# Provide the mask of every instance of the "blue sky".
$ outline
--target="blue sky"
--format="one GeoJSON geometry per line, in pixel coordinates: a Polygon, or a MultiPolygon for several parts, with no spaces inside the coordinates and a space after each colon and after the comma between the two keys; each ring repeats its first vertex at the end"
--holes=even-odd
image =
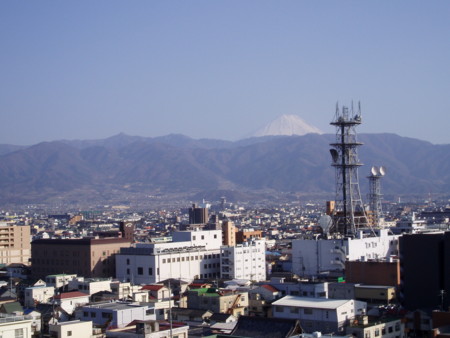
{"type": "Polygon", "coordinates": [[[25,145],[61,139],[100,139],[120,133],[153,137],[177,132],[195,138],[241,139],[283,114],[297,114],[307,122],[329,133],[335,132],[329,124],[333,117],[336,102],[347,105],[360,100],[363,113],[363,123],[358,131],[362,133],[390,132],[441,144],[450,144],[450,1],[246,1],[0,1],[0,143],[25,145]]]}

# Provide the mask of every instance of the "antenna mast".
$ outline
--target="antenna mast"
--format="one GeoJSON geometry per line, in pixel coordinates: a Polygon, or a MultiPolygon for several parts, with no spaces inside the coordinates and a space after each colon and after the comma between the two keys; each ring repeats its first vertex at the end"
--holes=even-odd
{"type": "Polygon", "coordinates": [[[358,167],[362,165],[359,161],[357,153],[357,148],[363,143],[357,142],[356,131],[356,126],[361,125],[361,109],[358,102],[358,112],[353,111],[353,102],[351,111],[344,105],[340,111],[338,105],[336,105],[335,119],[330,124],[336,127],[336,142],[329,144],[333,147],[330,151],[332,158],[332,166],[335,167],[336,183],[336,207],[333,216],[333,222],[330,233],[338,233],[344,236],[355,236],[357,227],[363,227],[367,225],[367,219],[361,197],[358,178],[358,167]]]}
{"type": "Polygon", "coordinates": [[[369,192],[368,196],[371,215],[371,221],[370,223],[374,226],[380,226],[380,221],[382,217],[382,208],[381,201],[382,197],[380,185],[380,180],[385,174],[385,169],[382,165],[381,167],[372,166],[370,175],[367,177],[369,180],[369,192]]]}

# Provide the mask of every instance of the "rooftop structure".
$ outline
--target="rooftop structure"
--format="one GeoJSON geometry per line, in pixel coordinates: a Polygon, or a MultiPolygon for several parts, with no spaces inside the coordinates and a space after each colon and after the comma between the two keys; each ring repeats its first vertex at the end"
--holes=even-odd
{"type": "Polygon", "coordinates": [[[332,165],[336,170],[336,203],[335,210],[333,214],[333,222],[330,233],[338,233],[344,236],[355,236],[357,227],[364,226],[367,224],[367,220],[360,193],[358,177],[358,167],[362,165],[359,161],[357,153],[357,148],[363,144],[357,141],[356,128],[362,122],[360,105],[358,105],[358,111],[354,111],[353,105],[351,109],[343,106],[341,111],[337,105],[336,112],[334,121],[330,124],[336,127],[336,142],[329,144],[333,147],[330,151],[332,158],[332,165]]]}

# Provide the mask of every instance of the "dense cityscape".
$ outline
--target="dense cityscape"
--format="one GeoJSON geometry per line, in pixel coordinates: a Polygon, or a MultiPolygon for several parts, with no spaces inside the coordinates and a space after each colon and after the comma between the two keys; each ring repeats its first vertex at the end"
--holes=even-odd
{"type": "Polygon", "coordinates": [[[336,199],[332,200],[235,201],[231,202],[225,197],[210,201],[175,201],[165,205],[161,202],[152,209],[129,205],[100,205],[88,209],[66,208],[33,204],[2,210],[0,214],[1,258],[0,329],[4,337],[78,337],[423,337],[442,337],[446,335],[450,318],[448,293],[450,289],[449,235],[450,211],[447,200],[432,199],[431,195],[418,199],[390,201],[383,199],[383,178],[389,172],[382,166],[371,168],[368,202],[364,203],[360,192],[358,174],[359,160],[356,127],[362,122],[360,109],[337,107],[332,125],[336,127],[336,139],[330,145],[331,165],[335,170],[336,199]]]}

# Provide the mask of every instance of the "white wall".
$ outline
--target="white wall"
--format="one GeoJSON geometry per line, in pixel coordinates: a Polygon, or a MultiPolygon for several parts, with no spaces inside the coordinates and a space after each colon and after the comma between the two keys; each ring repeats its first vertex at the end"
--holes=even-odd
{"type": "Polygon", "coordinates": [[[227,279],[245,279],[259,281],[266,280],[265,244],[265,240],[255,240],[243,245],[231,246],[223,246],[221,249],[221,277],[227,279]]]}
{"type": "Polygon", "coordinates": [[[356,260],[361,259],[365,260],[374,259],[387,259],[392,255],[397,254],[398,242],[398,236],[389,236],[386,231],[382,231],[380,236],[376,237],[360,238],[353,239],[349,238],[324,240],[305,240],[301,239],[292,241],[292,258],[293,272],[302,277],[308,277],[317,276],[322,273],[332,271],[343,272],[346,260],[356,260]]]}

